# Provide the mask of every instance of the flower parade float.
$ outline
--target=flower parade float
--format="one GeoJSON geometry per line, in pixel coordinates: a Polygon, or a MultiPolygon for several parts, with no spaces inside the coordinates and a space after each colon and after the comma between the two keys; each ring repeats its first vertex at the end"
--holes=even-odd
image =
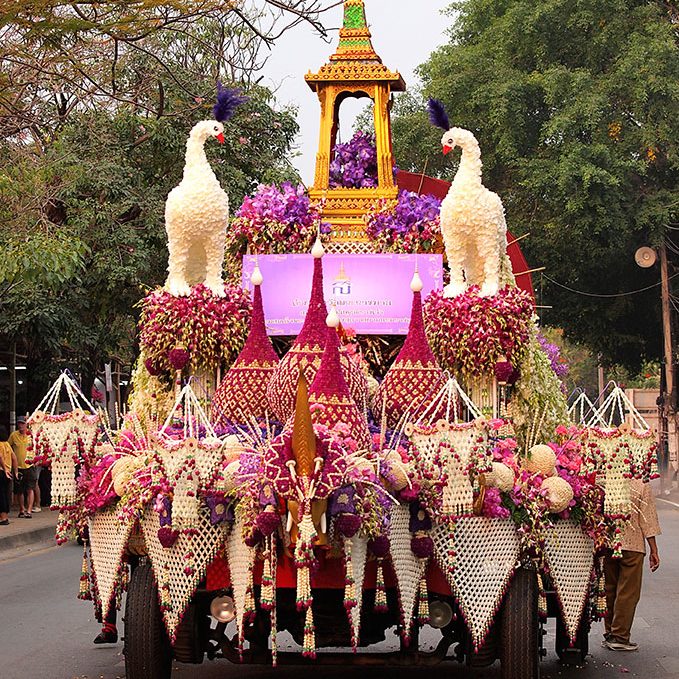
{"type": "MultiPolygon", "coordinates": [[[[428,665],[457,660],[478,668],[500,660],[503,679],[539,678],[545,617],[557,617],[556,651],[564,660],[584,661],[590,621],[604,612],[602,554],[615,545],[630,512],[629,479],[655,475],[654,435],[640,418],[628,425],[603,413],[590,422],[571,423],[560,380],[564,367],[540,337],[525,264],[511,254],[501,199],[482,185],[480,148],[471,132],[450,126],[441,104],[430,102],[430,120],[444,128],[443,152],[462,147],[462,160],[453,184],[432,192],[413,191],[394,168],[389,125],[389,96],[405,87],[400,75],[387,69],[373,50],[362,0],[346,0],[338,48],[328,64],[305,78],[322,102],[321,139],[313,188],[264,186],[244,201],[227,232],[228,204],[203,153],[203,144],[221,140],[222,124],[240,101],[240,94],[220,87],[213,117],[190,131],[183,182],[169,195],[166,214],[170,256],[168,283],[141,300],[140,349],[128,410],[115,428],[101,419],[64,374],[31,418],[35,458],[55,471],[59,542],[88,532],[78,595],[93,602],[99,620],[124,601],[126,675],[129,679],[168,678],[174,660],[188,664],[222,657],[234,663],[428,665]],[[339,145],[334,136],[339,105],[346,96],[370,96],[375,103],[375,131],[339,145]],[[374,375],[359,343],[363,325],[404,335],[384,370],[374,375]],[[284,356],[275,350],[270,337],[294,326],[284,356]],[[372,294],[354,310],[360,266],[372,294]],[[361,652],[384,640],[393,641],[392,652],[361,652]],[[61,389],[68,392],[72,410],[57,413],[61,389]],[[444,251],[450,283],[442,280],[444,251]],[[292,307],[270,307],[276,297],[292,307]],[[428,652],[419,643],[426,632],[428,652]]],[[[604,405],[612,411],[622,397],[618,389],[604,405]]]]}

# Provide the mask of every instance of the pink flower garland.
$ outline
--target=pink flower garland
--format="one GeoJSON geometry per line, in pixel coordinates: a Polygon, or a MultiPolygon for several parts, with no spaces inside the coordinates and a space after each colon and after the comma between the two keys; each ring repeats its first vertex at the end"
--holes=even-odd
{"type": "Polygon", "coordinates": [[[227,365],[233,362],[244,343],[248,331],[251,305],[248,293],[237,286],[226,286],[226,297],[219,298],[203,285],[193,287],[189,297],[175,297],[161,289],[155,290],[141,302],[142,313],[139,324],[141,349],[146,358],[147,369],[153,373],[169,372],[174,369],[172,362],[180,346],[189,354],[192,367],[213,369],[223,361],[227,365]]]}
{"type": "Polygon", "coordinates": [[[444,298],[441,290],[434,290],[426,300],[423,311],[427,335],[433,350],[443,368],[466,377],[476,377],[494,373],[495,365],[504,359],[518,366],[528,346],[534,310],[534,303],[530,296],[519,288],[508,286],[500,290],[497,295],[490,297],[480,297],[478,286],[472,286],[464,293],[453,298],[444,298]]]}

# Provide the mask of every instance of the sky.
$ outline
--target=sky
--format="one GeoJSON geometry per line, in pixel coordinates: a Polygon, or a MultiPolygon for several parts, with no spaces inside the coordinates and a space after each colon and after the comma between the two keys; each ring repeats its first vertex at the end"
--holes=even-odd
{"type": "MultiPolygon", "coordinates": [[[[320,107],[316,95],[305,82],[304,75],[310,70],[315,71],[328,61],[338,42],[338,32],[332,31],[329,45],[307,25],[300,25],[283,35],[273,49],[270,57],[262,72],[263,76],[262,84],[275,91],[279,105],[291,104],[299,108],[298,119],[301,130],[297,142],[297,156],[291,160],[308,186],[312,184],[319,131],[320,107]]],[[[450,5],[450,0],[365,0],[366,13],[372,34],[373,45],[386,67],[400,72],[409,88],[417,84],[414,70],[426,60],[431,52],[446,41],[445,31],[450,25],[451,19],[440,12],[450,5]]],[[[368,100],[359,101],[350,99],[343,104],[341,111],[342,138],[346,141],[350,136],[354,117],[366,104],[368,100]]],[[[328,27],[340,27],[342,22],[342,6],[325,15],[324,24],[328,27]]]]}

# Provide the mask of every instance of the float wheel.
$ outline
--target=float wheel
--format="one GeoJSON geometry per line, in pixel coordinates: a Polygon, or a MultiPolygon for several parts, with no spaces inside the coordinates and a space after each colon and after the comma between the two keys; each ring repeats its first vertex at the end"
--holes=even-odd
{"type": "Polygon", "coordinates": [[[158,600],[158,593],[155,579],[150,563],[146,560],[133,569],[128,588],[125,612],[125,642],[124,647],[126,679],[170,679],[172,670],[172,649],[163,621],[158,600]]]}
{"type": "Polygon", "coordinates": [[[501,663],[501,679],[540,679],[541,635],[538,610],[538,586],[535,572],[529,569],[519,568],[515,574],[505,598],[501,613],[499,654],[501,663]]]}

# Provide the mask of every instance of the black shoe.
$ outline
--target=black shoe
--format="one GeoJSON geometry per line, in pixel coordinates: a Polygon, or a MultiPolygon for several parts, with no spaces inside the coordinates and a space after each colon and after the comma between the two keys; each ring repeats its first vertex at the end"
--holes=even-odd
{"type": "Polygon", "coordinates": [[[9,525],[9,523],[10,523],[8,519],[4,519],[6,520],[0,521],[0,525],[9,525]]]}
{"type": "Polygon", "coordinates": [[[101,631],[92,643],[97,644],[112,644],[117,643],[118,639],[117,632],[107,632],[101,631]]]}

